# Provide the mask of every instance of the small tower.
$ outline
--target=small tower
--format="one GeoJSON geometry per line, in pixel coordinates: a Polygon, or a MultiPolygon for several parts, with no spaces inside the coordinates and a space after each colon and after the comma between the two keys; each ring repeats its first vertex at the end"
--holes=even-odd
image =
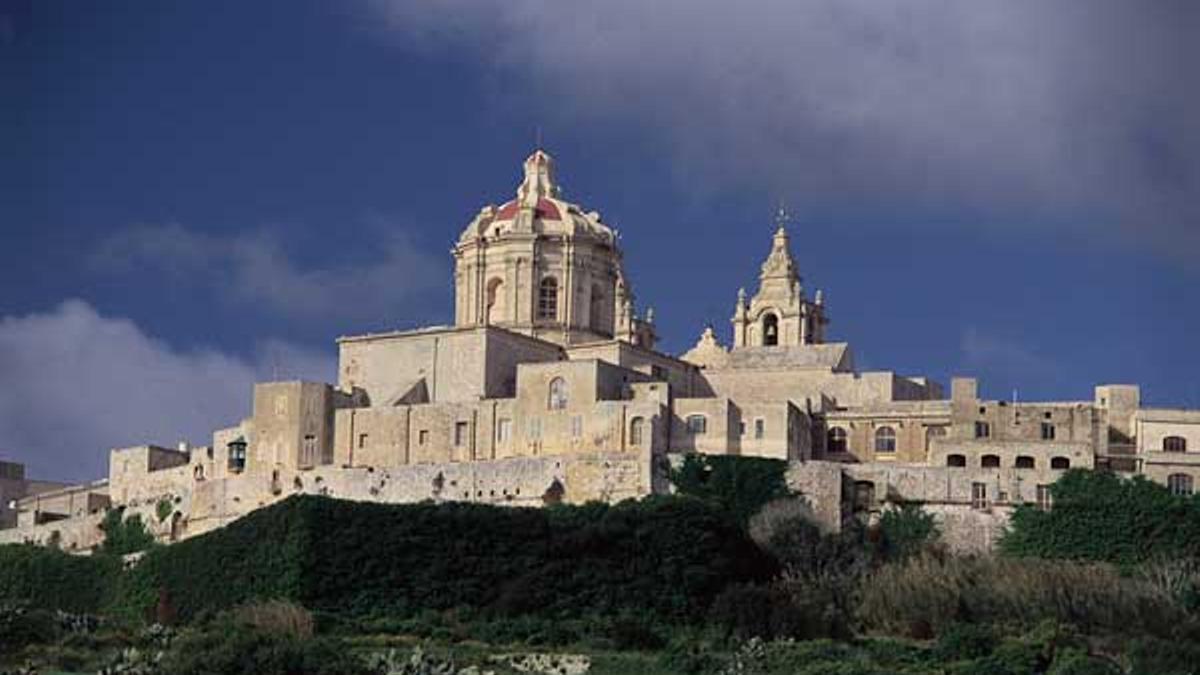
{"type": "Polygon", "coordinates": [[[811,303],[806,297],[796,263],[790,250],[790,241],[786,228],[788,216],[781,206],[776,216],[777,229],[773,237],[771,251],[761,267],[758,292],[747,302],[744,289],[740,290],[733,318],[734,348],[789,346],[823,343],[828,320],[822,299],[811,303]]]}

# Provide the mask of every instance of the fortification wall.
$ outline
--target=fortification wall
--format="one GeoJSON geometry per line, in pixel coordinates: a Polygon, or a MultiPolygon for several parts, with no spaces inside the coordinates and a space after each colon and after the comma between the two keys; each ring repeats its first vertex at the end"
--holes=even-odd
{"type": "MultiPolygon", "coordinates": [[[[216,529],[252,511],[295,494],[318,494],[344,499],[390,503],[409,503],[423,501],[458,501],[515,506],[542,506],[548,503],[582,503],[595,500],[611,502],[648,495],[655,479],[650,451],[615,453],[599,453],[515,458],[491,461],[435,463],[388,468],[324,466],[302,471],[282,469],[271,474],[250,472],[221,479],[198,480],[169,468],[155,474],[180,476],[176,483],[155,483],[159,490],[127,505],[126,517],[136,513],[159,540],[165,542],[183,539],[216,529]],[[159,519],[159,503],[169,502],[174,509],[159,519]]],[[[98,528],[105,514],[93,513],[42,524],[0,530],[0,544],[28,542],[46,545],[55,542],[65,550],[85,551],[102,543],[104,533],[98,528]]]]}

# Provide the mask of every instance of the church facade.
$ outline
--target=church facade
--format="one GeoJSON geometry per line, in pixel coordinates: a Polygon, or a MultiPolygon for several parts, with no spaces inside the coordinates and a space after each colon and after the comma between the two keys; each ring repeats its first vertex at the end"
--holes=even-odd
{"type": "Polygon", "coordinates": [[[524,175],[513,199],[481,209],[454,243],[455,325],[339,338],[338,382],[264,382],[255,386],[251,414],[234,426],[215,431],[210,446],[169,448],[150,445],[112,450],[108,477],[86,484],[9,493],[28,495],[12,502],[0,541],[34,541],[84,551],[100,542],[99,520],[112,507],[139,514],[165,542],[195,535],[300,491],[375,501],[458,500],[515,505],[626,499],[670,490],[666,469],[688,453],[765,457],[789,461],[788,481],[809,500],[817,516],[833,528],[854,515],[869,517],[897,502],[919,502],[940,517],[953,546],[986,549],[1016,503],[1050,504],[1047,486],[1067,468],[1096,468],[1146,476],[1188,494],[1200,476],[1200,411],[1142,407],[1137,385],[1097,385],[1090,400],[1023,403],[980,399],[974,378],[954,378],[948,392],[928,378],[856,369],[848,343],[828,341],[830,313],[820,290],[808,295],[782,222],[772,238],[752,295],[738,290],[731,317],[732,341],[726,346],[706,327],[694,347],[677,357],[657,350],[653,312],[639,313],[616,233],[598,213],[566,200],[556,181],[554,159],[539,149],[524,161],[524,175]]]}

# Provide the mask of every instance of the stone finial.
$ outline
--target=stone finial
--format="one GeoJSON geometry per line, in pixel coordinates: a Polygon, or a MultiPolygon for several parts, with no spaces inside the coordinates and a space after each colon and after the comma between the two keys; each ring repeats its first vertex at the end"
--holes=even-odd
{"type": "Polygon", "coordinates": [[[554,166],[554,160],[550,155],[539,148],[524,161],[524,177],[517,193],[519,201],[524,205],[531,206],[536,206],[539,199],[558,197],[560,191],[555,179],[554,166]]]}
{"type": "Polygon", "coordinates": [[[819,289],[815,291],[815,296],[814,300],[816,305],[824,305],[823,290],[819,289]]]}
{"type": "Polygon", "coordinates": [[[708,323],[694,347],[681,356],[682,359],[701,366],[709,366],[723,362],[728,352],[726,348],[720,343],[716,336],[712,325],[708,323]]]}
{"type": "Polygon", "coordinates": [[[654,323],[654,311],[653,307],[648,307],[646,311],[645,318],[645,323],[650,324],[654,323]]]}
{"type": "Polygon", "coordinates": [[[773,236],[772,248],[761,269],[760,279],[785,279],[789,281],[799,278],[795,261],[790,250],[790,239],[782,223],[773,236]]]}
{"type": "Polygon", "coordinates": [[[744,307],[746,303],[746,291],[744,287],[740,287],[737,296],[737,300],[739,307],[744,307]]]}

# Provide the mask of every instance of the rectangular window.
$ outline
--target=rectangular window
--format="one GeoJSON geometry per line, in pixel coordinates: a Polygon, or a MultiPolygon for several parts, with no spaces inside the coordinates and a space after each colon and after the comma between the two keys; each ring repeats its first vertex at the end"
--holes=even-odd
{"type": "Polygon", "coordinates": [[[707,428],[707,418],[703,415],[689,415],[686,420],[687,431],[691,434],[696,435],[701,435],[706,434],[707,428]]]}
{"type": "Polygon", "coordinates": [[[301,458],[301,464],[305,466],[310,466],[315,463],[316,455],[316,437],[313,435],[304,435],[301,458]]]}
{"type": "Polygon", "coordinates": [[[975,438],[986,438],[990,437],[990,424],[987,422],[977,421],[975,424],[975,438]]]}
{"type": "Polygon", "coordinates": [[[763,439],[765,434],[765,423],[763,419],[760,418],[755,420],[754,431],[756,439],[763,439]]]}
{"type": "Polygon", "coordinates": [[[418,431],[418,445],[426,445],[428,441],[428,430],[424,429],[418,431]]]}
{"type": "Polygon", "coordinates": [[[469,423],[465,421],[459,421],[455,423],[454,432],[454,446],[464,446],[467,442],[469,427],[469,423]]]}
{"type": "Polygon", "coordinates": [[[358,448],[362,449],[366,447],[368,442],[368,434],[363,433],[358,436],[358,448]]]}
{"type": "Polygon", "coordinates": [[[972,495],[971,499],[972,507],[978,509],[986,508],[988,506],[987,487],[986,483],[974,482],[972,485],[972,495]]]}
{"type": "Polygon", "coordinates": [[[1052,504],[1052,499],[1050,491],[1050,485],[1036,485],[1036,500],[1037,508],[1044,511],[1049,510],[1052,504]]]}
{"type": "Polygon", "coordinates": [[[583,429],[582,416],[576,415],[571,418],[571,435],[573,439],[580,439],[583,434],[583,429]]]}
{"type": "Polygon", "coordinates": [[[1042,440],[1055,440],[1055,424],[1043,422],[1041,425],[1041,436],[1042,440]]]}
{"type": "Polygon", "coordinates": [[[531,418],[528,420],[527,433],[527,440],[541,440],[541,418],[531,418]]]}
{"type": "Polygon", "coordinates": [[[498,420],[496,435],[496,439],[498,443],[508,443],[511,437],[511,429],[512,423],[511,419],[505,418],[498,420]]]}

